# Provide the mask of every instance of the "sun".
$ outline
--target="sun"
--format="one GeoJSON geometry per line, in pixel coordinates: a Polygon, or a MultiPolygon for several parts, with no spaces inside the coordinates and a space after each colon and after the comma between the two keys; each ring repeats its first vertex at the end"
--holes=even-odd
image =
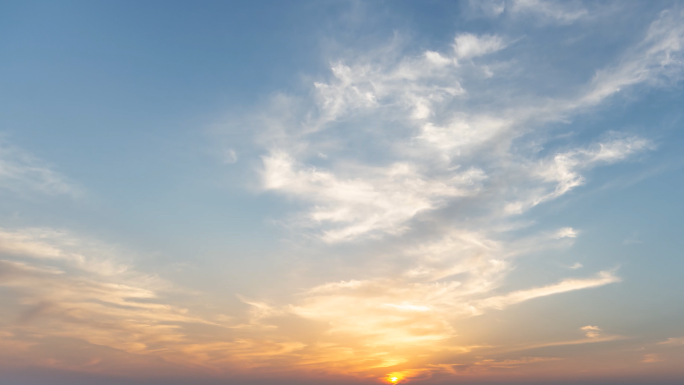
{"type": "Polygon", "coordinates": [[[404,376],[399,373],[394,372],[396,373],[391,373],[387,375],[386,380],[388,383],[393,384],[398,384],[403,380],[404,376]]]}

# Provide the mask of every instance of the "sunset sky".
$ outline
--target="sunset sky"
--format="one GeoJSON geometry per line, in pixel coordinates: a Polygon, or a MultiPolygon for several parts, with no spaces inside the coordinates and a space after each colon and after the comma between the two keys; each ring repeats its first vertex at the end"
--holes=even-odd
{"type": "Polygon", "coordinates": [[[272,1],[15,1],[0,1],[0,385],[102,385],[551,384],[684,384],[684,1],[399,1],[286,0],[272,1]]]}

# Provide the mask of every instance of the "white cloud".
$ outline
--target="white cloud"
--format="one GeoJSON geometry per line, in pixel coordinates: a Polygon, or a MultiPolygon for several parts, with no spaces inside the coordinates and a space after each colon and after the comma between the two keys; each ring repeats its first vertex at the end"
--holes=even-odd
{"type": "Polygon", "coordinates": [[[324,226],[322,237],[326,242],[336,242],[381,232],[392,234],[398,234],[405,230],[406,222],[422,211],[434,209],[445,198],[471,195],[475,193],[485,178],[481,170],[473,169],[451,176],[449,180],[429,179],[421,175],[408,164],[393,164],[386,168],[356,168],[350,174],[362,175],[366,178],[344,179],[329,172],[319,171],[313,167],[303,168],[284,152],[276,152],[264,158],[263,182],[265,188],[284,192],[316,204],[313,209],[306,217],[307,226],[324,226]]]}
{"type": "MultiPolygon", "coordinates": [[[[314,82],[311,97],[277,96],[273,109],[279,113],[264,112],[260,118],[266,128],[259,141],[263,148],[260,178],[263,189],[292,198],[304,206],[288,224],[322,240],[323,254],[331,243],[346,243],[363,250],[368,258],[326,280],[304,290],[286,305],[266,305],[267,301],[251,301],[252,319],[243,326],[276,329],[287,316],[325,327],[316,340],[320,345],[308,348],[338,366],[335,356],[358,360],[359,370],[395,365],[432,354],[457,336],[454,321],[548,296],[605,286],[621,280],[613,271],[601,271],[597,275],[548,281],[540,277],[504,292],[506,280],[515,270],[518,257],[550,248],[570,245],[580,232],[568,226],[521,238],[512,232],[521,228],[512,214],[529,214],[530,208],[561,197],[589,182],[590,170],[626,161],[655,148],[653,141],[639,135],[614,132],[589,132],[584,135],[557,135],[576,115],[592,113],[615,97],[617,90],[669,85],[681,75],[679,16],[665,12],[641,41],[585,82],[548,95],[531,87],[528,78],[544,75],[526,73],[516,60],[499,63],[506,54],[515,55],[515,44],[502,51],[513,38],[495,35],[458,34],[452,47],[443,50],[429,49],[408,54],[394,46],[332,62],[329,78],[314,82]],[[400,345],[410,347],[414,352],[398,352],[400,345]],[[373,244],[372,253],[362,247],[373,244]]],[[[559,2],[507,1],[504,9],[495,8],[492,13],[531,14],[559,23],[570,23],[588,16],[584,8],[559,2]]],[[[534,346],[558,346],[615,340],[622,337],[606,335],[596,326],[586,325],[582,340],[546,342],[534,346]]],[[[583,267],[576,263],[570,269],[583,267]]]]}
{"type": "Polygon", "coordinates": [[[504,307],[532,299],[566,292],[602,286],[612,283],[619,282],[620,278],[616,276],[610,271],[602,271],[596,278],[576,279],[568,279],[556,284],[513,292],[505,295],[492,297],[478,301],[473,304],[475,311],[486,308],[503,309],[504,307]]]}
{"type": "Polygon", "coordinates": [[[619,137],[614,133],[608,139],[584,148],[578,148],[570,151],[560,152],[541,160],[530,166],[522,166],[528,168],[531,179],[530,188],[525,189],[524,199],[506,203],[505,212],[511,214],[519,214],[534,206],[547,201],[555,199],[586,183],[584,173],[598,166],[615,163],[624,160],[633,155],[656,148],[651,141],[637,136],[619,137]],[[533,183],[535,179],[543,183],[537,184],[533,183]]]}
{"type": "Polygon", "coordinates": [[[468,33],[460,34],[455,37],[454,50],[458,59],[465,59],[477,57],[492,53],[503,49],[505,46],[501,37],[490,35],[485,35],[479,36],[468,33]]]}
{"type": "Polygon", "coordinates": [[[641,44],[628,51],[617,65],[603,70],[577,94],[553,99],[545,97],[495,100],[502,108],[486,108],[492,101],[481,100],[480,89],[469,91],[463,88],[464,80],[476,87],[479,81],[470,70],[456,60],[490,53],[504,48],[503,38],[497,36],[464,34],[455,37],[454,53],[426,50],[420,55],[402,56],[394,51],[381,50],[385,56],[361,55],[349,64],[341,61],[332,64],[330,81],[315,82],[313,105],[307,110],[305,101],[285,101],[280,96],[278,110],[289,111],[281,117],[263,118],[268,127],[263,140],[269,155],[263,157],[262,180],[265,188],[294,196],[314,206],[300,223],[307,227],[320,226],[320,236],[328,242],[351,241],[371,235],[401,234],[418,214],[449,206],[456,198],[497,186],[493,199],[506,202],[501,212],[518,215],[541,203],[557,198],[586,183],[586,172],[596,167],[616,163],[655,147],[646,137],[613,133],[592,144],[548,151],[551,155],[541,158],[534,153],[523,156],[512,140],[522,135],[533,136],[536,129],[544,132],[544,123],[567,120],[574,114],[584,113],[605,102],[619,89],[639,84],[656,85],[659,78],[677,79],[683,67],[679,59],[682,36],[674,14],[665,12],[652,26],[641,44]],[[349,148],[362,145],[364,154],[378,153],[374,165],[365,165],[349,148]],[[474,103],[486,107],[466,108],[474,103]],[[492,171],[501,176],[493,179],[492,171]]]}
{"type": "Polygon", "coordinates": [[[565,24],[569,24],[587,16],[589,12],[577,2],[573,2],[549,0],[514,0],[509,2],[507,8],[513,13],[536,15],[544,20],[549,20],[565,24]]]}
{"type": "Polygon", "coordinates": [[[684,66],[684,27],[682,23],[684,16],[682,11],[668,10],[662,12],[659,18],[651,24],[644,39],[637,45],[628,50],[625,56],[617,66],[603,70],[597,71],[596,75],[592,82],[590,91],[578,101],[579,104],[592,105],[599,103],[608,97],[621,91],[626,87],[639,84],[654,85],[664,85],[671,84],[681,79],[684,66]]]}
{"type": "Polygon", "coordinates": [[[554,237],[557,239],[566,238],[576,238],[578,233],[576,230],[570,227],[564,227],[566,228],[559,229],[556,233],[554,237]]]}
{"type": "MultiPolygon", "coordinates": [[[[515,257],[570,243],[580,232],[570,227],[508,242],[501,241],[501,228],[512,228],[510,213],[524,214],[533,206],[558,198],[588,182],[587,173],[594,168],[621,162],[655,147],[649,139],[610,131],[588,142],[545,147],[546,123],[565,121],[596,108],[615,94],[610,89],[639,84],[651,85],[663,70],[649,65],[637,65],[643,59],[629,51],[619,63],[587,83],[553,98],[545,96],[514,98],[497,94],[498,89],[482,91],[495,76],[515,79],[515,71],[493,75],[489,69],[497,64],[487,55],[506,48],[504,36],[464,34],[456,35],[452,51],[425,50],[422,54],[402,56],[399,50],[381,50],[383,58],[370,54],[332,64],[330,80],[316,82],[308,113],[289,108],[283,119],[268,120],[261,178],[263,189],[294,197],[307,206],[290,224],[314,234],[327,243],[351,242],[371,237],[386,242],[398,242],[397,248],[378,258],[391,266],[378,273],[364,273],[361,278],[323,283],[303,291],[289,306],[268,307],[270,317],[253,316],[253,327],[278,326],[276,318],[292,316],[329,326],[319,339],[330,350],[351,352],[361,361],[383,356],[372,365],[388,366],[409,360],[413,353],[394,353],[389,347],[410,346],[417,354],[426,353],[457,335],[452,322],[543,297],[604,286],[621,281],[613,271],[603,271],[592,277],[563,279],[555,283],[496,294],[515,267],[515,257]],[[514,142],[521,137],[532,138],[545,151],[528,151],[514,142]],[[417,231],[422,225],[444,222],[428,235],[417,231]],[[632,68],[648,68],[636,82],[628,75],[632,68]]],[[[565,24],[585,16],[584,10],[569,11],[556,3],[538,3],[540,9],[530,10],[531,2],[510,3],[513,12],[533,12],[565,24]]],[[[578,341],[545,343],[549,346],[608,341],[619,337],[602,335],[599,329],[590,325],[581,329],[588,338],[578,341]]],[[[307,106],[306,98],[286,105],[307,106]]],[[[659,46],[647,36],[644,46],[659,46]]]]}
{"type": "Polygon", "coordinates": [[[325,125],[340,119],[348,119],[356,115],[396,107],[410,112],[410,117],[414,119],[423,119],[429,117],[432,112],[432,104],[443,102],[462,95],[464,92],[454,73],[448,69],[456,65],[455,57],[444,55],[434,51],[426,51],[420,56],[403,58],[397,62],[387,63],[387,58],[362,58],[359,62],[352,65],[336,62],[331,65],[332,79],[328,82],[314,82],[318,118],[311,120],[307,129],[316,131],[324,128],[325,125]]]}
{"type": "Polygon", "coordinates": [[[450,156],[457,156],[462,155],[462,152],[471,151],[480,145],[490,140],[510,128],[510,122],[505,119],[489,116],[469,116],[463,113],[455,113],[445,125],[437,125],[431,122],[425,123],[421,128],[421,133],[416,138],[450,156]]]}
{"type": "Polygon", "coordinates": [[[471,9],[481,16],[496,18],[506,15],[515,17],[524,16],[531,16],[537,19],[541,24],[552,23],[564,25],[570,24],[589,17],[590,13],[581,2],[575,1],[541,0],[470,0],[469,3],[471,9]]]}

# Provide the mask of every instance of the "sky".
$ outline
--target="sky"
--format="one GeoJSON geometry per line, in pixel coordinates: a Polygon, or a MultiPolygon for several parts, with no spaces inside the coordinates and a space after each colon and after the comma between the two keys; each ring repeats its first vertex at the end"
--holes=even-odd
{"type": "Polygon", "coordinates": [[[0,1],[0,381],[3,385],[320,384],[674,384],[684,382],[684,236],[684,3],[680,1],[544,1],[540,0],[424,1],[35,1],[0,1]]]}

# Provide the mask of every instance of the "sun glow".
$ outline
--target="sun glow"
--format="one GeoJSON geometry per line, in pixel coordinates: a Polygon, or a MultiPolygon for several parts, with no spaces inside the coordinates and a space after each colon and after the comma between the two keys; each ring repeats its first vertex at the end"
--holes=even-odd
{"type": "Polygon", "coordinates": [[[387,382],[391,384],[399,384],[403,379],[405,377],[398,373],[391,373],[387,375],[387,382]]]}

